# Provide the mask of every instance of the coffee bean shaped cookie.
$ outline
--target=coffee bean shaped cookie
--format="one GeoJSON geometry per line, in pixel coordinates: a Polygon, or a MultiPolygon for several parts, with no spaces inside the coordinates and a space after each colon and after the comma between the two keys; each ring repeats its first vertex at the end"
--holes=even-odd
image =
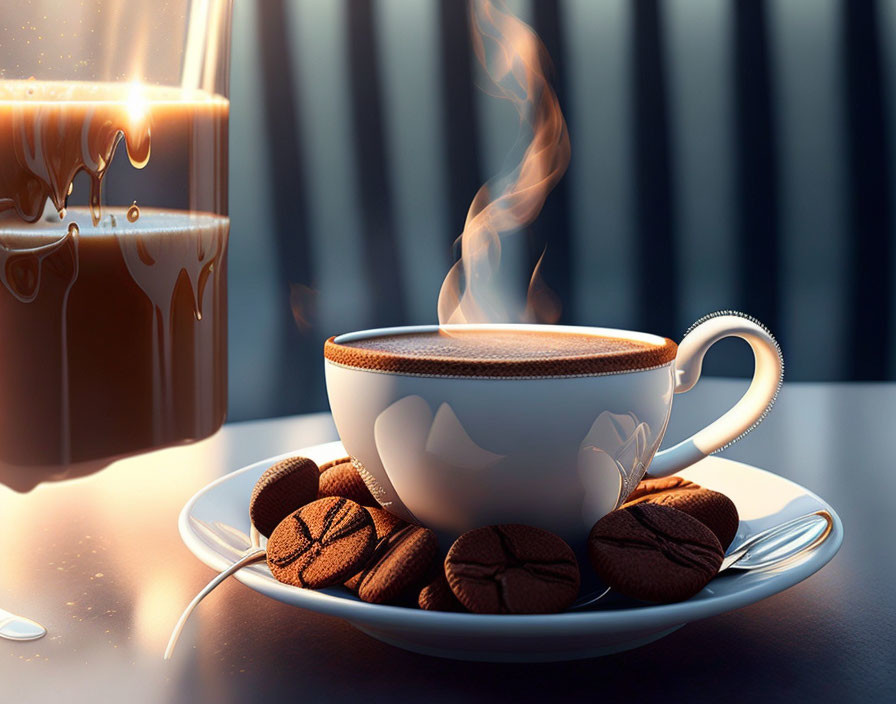
{"type": "Polygon", "coordinates": [[[680,477],[667,477],[642,481],[623,506],[639,503],[650,503],[670,506],[686,513],[699,520],[712,530],[724,550],[732,543],[739,526],[739,516],[735,505],[728,497],[720,493],[703,487],[680,477]]]}
{"type": "Polygon", "coordinates": [[[383,509],[374,507],[366,507],[373,521],[376,532],[377,540],[381,540],[398,530],[408,525],[407,522],[383,509]]]}
{"type": "Polygon", "coordinates": [[[686,489],[692,487],[699,487],[696,484],[680,476],[675,475],[671,476],[656,478],[645,476],[626,499],[624,503],[630,503],[646,495],[662,491],[677,489],[686,489]]]}
{"type": "Polygon", "coordinates": [[[327,497],[308,504],[284,519],[271,534],[267,544],[267,563],[274,577],[284,583],[302,587],[317,588],[339,584],[362,568],[372,555],[376,544],[375,531],[372,519],[364,507],[342,497],[327,497]]]}
{"type": "Polygon", "coordinates": [[[571,548],[559,537],[542,529],[518,524],[509,524],[484,527],[464,534],[451,546],[445,561],[445,574],[451,590],[464,607],[475,613],[506,613],[510,614],[553,613],[565,610],[577,597],[580,584],[580,574],[575,556],[571,548]]]}
{"type": "Polygon", "coordinates": [[[360,575],[357,588],[359,597],[364,601],[372,603],[389,603],[405,594],[412,588],[421,584],[429,572],[436,557],[438,548],[435,534],[429,529],[415,525],[406,525],[388,536],[379,542],[372,558],[360,575]]]}
{"type": "Polygon", "coordinates": [[[320,474],[320,479],[318,496],[322,498],[328,496],[340,496],[365,506],[378,507],[378,503],[373,497],[360,475],[349,460],[329,467],[320,474]]]}
{"type": "Polygon", "coordinates": [[[421,609],[452,612],[461,612],[466,610],[454,595],[441,568],[435,578],[422,588],[418,596],[418,605],[421,609]]]}
{"type": "Polygon", "coordinates": [[[339,458],[319,465],[320,474],[324,472],[328,469],[334,466],[345,463],[351,462],[351,458],[346,456],[346,457],[339,458]]]}
{"type": "Polygon", "coordinates": [[[252,523],[261,534],[268,537],[283,519],[301,507],[317,499],[319,475],[318,466],[311,460],[304,457],[292,457],[276,463],[265,471],[256,483],[250,498],[249,512],[252,523]]]}
{"type": "Polygon", "coordinates": [[[690,515],[669,506],[646,503],[638,503],[609,513],[597,522],[590,533],[588,543],[589,556],[596,573],[615,591],[643,601],[666,603],[687,599],[697,593],[718,573],[724,554],[718,540],[710,529],[690,515]]]}
{"type": "MultiPolygon", "coordinates": [[[[372,519],[374,526],[376,535],[377,545],[382,541],[396,532],[408,525],[406,522],[383,509],[370,507],[365,507],[372,519]]],[[[345,586],[353,591],[357,591],[363,576],[363,569],[345,582],[345,586]]]]}

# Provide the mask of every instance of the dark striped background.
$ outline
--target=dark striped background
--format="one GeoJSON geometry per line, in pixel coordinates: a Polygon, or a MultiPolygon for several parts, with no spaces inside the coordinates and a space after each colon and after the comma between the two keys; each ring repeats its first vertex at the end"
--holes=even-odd
{"type": "MultiPolygon", "coordinates": [[[[896,86],[896,0],[514,0],[508,5],[539,32],[553,59],[552,79],[569,123],[573,154],[569,172],[549,198],[539,220],[508,247],[506,267],[523,278],[545,246],[546,279],[564,303],[562,322],[623,326],[679,337],[693,318],[719,308],[737,308],[764,320],[782,341],[790,380],[893,379],[896,368],[894,329],[893,97],[896,86]]],[[[356,328],[435,321],[438,291],[471,200],[480,184],[502,167],[516,136],[516,114],[475,87],[482,77],[471,51],[466,3],[461,0],[267,0],[263,3],[235,3],[232,80],[231,414],[233,420],[326,408],[320,351],[325,336],[356,328]]],[[[749,356],[734,343],[709,358],[708,372],[748,374],[749,356]]]]}

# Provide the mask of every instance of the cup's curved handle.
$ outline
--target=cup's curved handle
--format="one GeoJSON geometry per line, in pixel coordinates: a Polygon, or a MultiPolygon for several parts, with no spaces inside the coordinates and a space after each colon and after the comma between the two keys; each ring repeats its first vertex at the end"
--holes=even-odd
{"type": "Polygon", "coordinates": [[[746,393],[728,412],[686,440],[656,454],[648,469],[651,476],[661,477],[674,473],[733,443],[754,428],[766,415],[776,399],[783,377],[783,360],[779,346],[769,331],[753,318],[731,311],[723,311],[706,317],[695,323],[680,343],[675,362],[675,382],[674,393],[682,393],[691,389],[699,379],[705,354],[714,343],[726,337],[738,337],[746,341],[753,349],[755,365],[752,381],[746,393]]]}

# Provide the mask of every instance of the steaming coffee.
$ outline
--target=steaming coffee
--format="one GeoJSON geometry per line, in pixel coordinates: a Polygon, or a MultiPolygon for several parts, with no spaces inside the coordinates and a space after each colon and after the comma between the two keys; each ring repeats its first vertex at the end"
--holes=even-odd
{"type": "Polygon", "coordinates": [[[374,370],[404,373],[485,377],[560,376],[609,373],[648,368],[667,363],[674,358],[676,346],[671,340],[627,338],[572,331],[562,332],[560,327],[551,330],[486,328],[482,329],[441,328],[435,330],[350,339],[339,344],[327,343],[325,357],[332,362],[374,370]]]}
{"type": "Polygon", "coordinates": [[[741,436],[761,419],[776,395],[783,367],[775,340],[756,322],[736,315],[718,315],[694,327],[679,346],[665,338],[638,332],[593,328],[529,325],[428,327],[363,331],[329,339],[325,346],[325,370],[330,405],[339,436],[375,498],[391,513],[434,529],[447,539],[483,525],[510,523],[534,525],[560,535],[572,545],[581,544],[594,522],[620,504],[649,468],[652,475],[663,476],[684,468],[741,436]],[[673,448],[657,453],[669,419],[674,393],[689,390],[699,378],[704,353],[717,341],[732,335],[749,342],[756,358],[755,378],[744,398],[724,416],[673,448]]]}

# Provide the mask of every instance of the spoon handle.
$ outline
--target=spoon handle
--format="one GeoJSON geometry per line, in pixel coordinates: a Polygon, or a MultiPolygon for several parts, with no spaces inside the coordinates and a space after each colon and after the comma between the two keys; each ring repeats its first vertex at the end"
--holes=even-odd
{"type": "Polygon", "coordinates": [[[606,587],[602,592],[592,592],[576,600],[568,609],[570,611],[582,609],[592,605],[600,600],[610,593],[611,589],[610,587],[606,587]]]}
{"type": "Polygon", "coordinates": [[[201,601],[222,582],[240,569],[248,565],[264,560],[266,555],[266,549],[258,547],[253,547],[246,551],[242,557],[217,575],[196,595],[183,612],[173,630],[164,654],[164,659],[169,661],[185,624],[191,614],[201,601]]]}

